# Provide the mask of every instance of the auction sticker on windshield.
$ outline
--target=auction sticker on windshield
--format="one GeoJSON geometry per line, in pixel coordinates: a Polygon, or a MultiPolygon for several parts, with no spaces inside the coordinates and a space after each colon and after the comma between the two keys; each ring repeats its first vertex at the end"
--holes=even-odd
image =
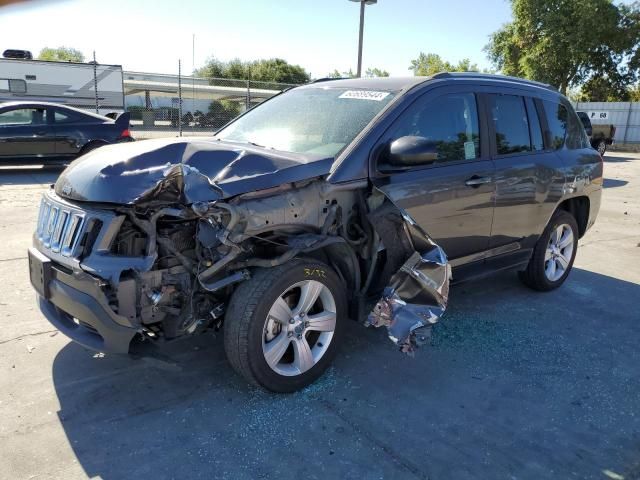
{"type": "Polygon", "coordinates": [[[346,91],[339,96],[339,98],[350,99],[372,100],[376,101],[380,101],[389,95],[389,92],[376,91],[358,90],[349,90],[351,91],[346,91]]]}

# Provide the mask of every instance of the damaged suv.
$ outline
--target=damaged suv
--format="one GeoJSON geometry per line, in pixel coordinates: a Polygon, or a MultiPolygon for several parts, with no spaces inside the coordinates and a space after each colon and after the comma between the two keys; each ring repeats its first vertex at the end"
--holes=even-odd
{"type": "Polygon", "coordinates": [[[432,77],[355,79],[318,82],[291,89],[246,112],[210,138],[166,139],[103,147],[72,163],[43,197],[33,246],[29,251],[30,276],[43,313],[54,326],[80,344],[101,352],[128,353],[142,343],[158,346],[214,328],[223,328],[226,354],[233,368],[249,381],[272,391],[287,392],[304,387],[319,377],[334,357],[349,318],[388,329],[389,338],[406,354],[428,340],[430,328],[445,311],[450,281],[460,281],[507,268],[519,269],[521,280],[536,290],[552,290],[563,283],[572,267],[578,240],[596,220],[602,187],[602,159],[591,147],[578,117],[566,99],[547,85],[506,77],[477,74],[438,74],[432,77]]]}

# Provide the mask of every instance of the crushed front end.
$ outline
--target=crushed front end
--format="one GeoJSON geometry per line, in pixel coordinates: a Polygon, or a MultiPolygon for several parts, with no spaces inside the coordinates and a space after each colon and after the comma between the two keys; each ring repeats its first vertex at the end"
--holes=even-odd
{"type": "Polygon", "coordinates": [[[176,163],[162,163],[148,153],[132,157],[130,162],[113,163],[106,149],[68,169],[42,199],[33,245],[29,250],[30,275],[42,313],[63,333],[92,350],[127,354],[136,340],[160,344],[222,326],[227,306],[237,284],[249,280],[257,269],[276,267],[297,258],[314,258],[331,267],[338,274],[351,307],[348,315],[370,326],[386,326],[390,337],[403,352],[410,353],[428,337],[428,330],[446,309],[450,269],[443,251],[400,209],[365,180],[333,185],[323,178],[330,163],[319,161],[306,164],[242,149],[205,145],[216,155],[224,155],[215,172],[204,172],[215,156],[204,157],[190,143],[162,145],[158,151],[180,157],[176,163]],[[382,295],[367,321],[368,309],[382,295]]]}

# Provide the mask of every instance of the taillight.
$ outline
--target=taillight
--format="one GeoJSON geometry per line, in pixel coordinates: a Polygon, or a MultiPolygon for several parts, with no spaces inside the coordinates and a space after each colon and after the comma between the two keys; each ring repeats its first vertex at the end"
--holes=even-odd
{"type": "Polygon", "coordinates": [[[124,138],[131,137],[129,129],[124,129],[126,130],[123,130],[120,136],[120,138],[124,138]]]}

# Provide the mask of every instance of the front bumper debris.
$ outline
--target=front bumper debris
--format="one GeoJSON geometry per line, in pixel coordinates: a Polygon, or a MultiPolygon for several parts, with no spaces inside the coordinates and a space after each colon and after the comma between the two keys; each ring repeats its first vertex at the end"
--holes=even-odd
{"type": "Polygon", "coordinates": [[[431,328],[444,313],[447,305],[451,275],[451,269],[445,253],[417,223],[403,210],[389,202],[370,213],[370,220],[379,236],[387,252],[385,269],[388,273],[382,277],[387,280],[382,295],[365,321],[365,325],[377,327],[386,326],[389,337],[403,352],[412,355],[416,348],[426,343],[430,336],[431,328]]]}
{"type": "Polygon", "coordinates": [[[416,348],[426,343],[430,336],[430,327],[437,322],[444,312],[447,304],[449,285],[450,270],[444,253],[440,247],[434,244],[433,248],[421,255],[416,252],[409,258],[398,272],[392,277],[381,298],[367,318],[366,325],[376,327],[387,326],[389,338],[405,353],[413,353],[416,348]]]}

